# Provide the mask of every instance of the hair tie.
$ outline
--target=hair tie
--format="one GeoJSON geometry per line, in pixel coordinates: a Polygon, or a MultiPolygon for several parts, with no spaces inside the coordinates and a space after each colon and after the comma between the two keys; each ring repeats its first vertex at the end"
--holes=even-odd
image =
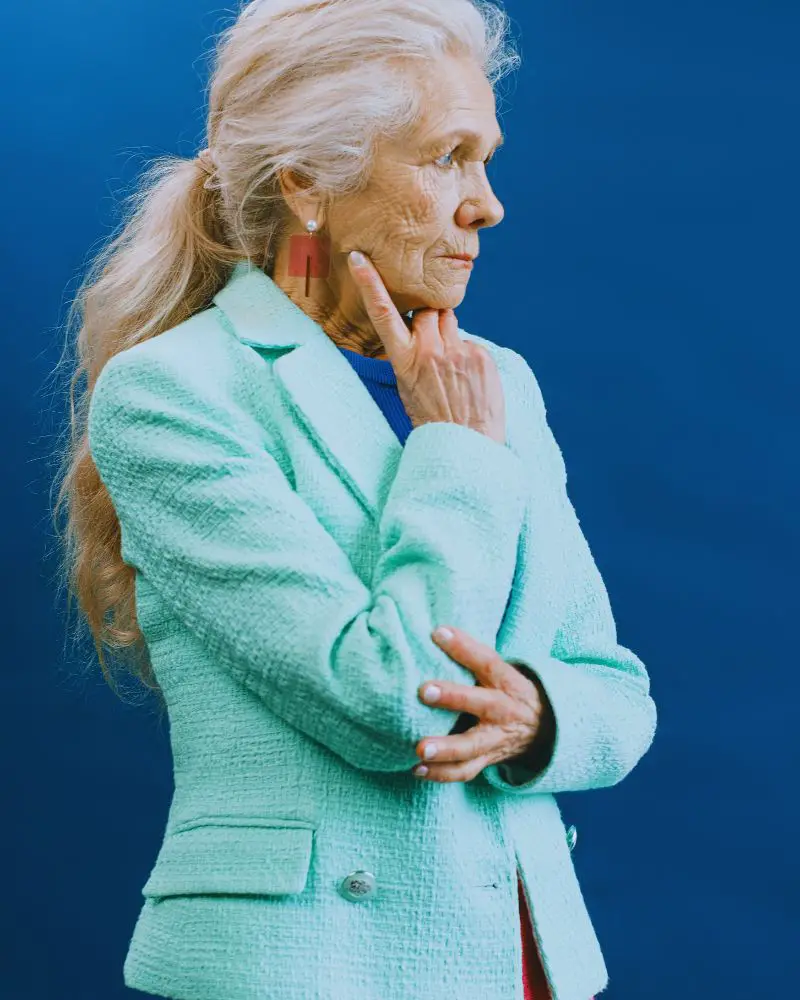
{"type": "Polygon", "coordinates": [[[210,183],[217,170],[216,160],[214,154],[209,148],[205,148],[197,156],[196,161],[203,171],[207,175],[207,179],[203,186],[210,191],[211,187],[210,183]]]}

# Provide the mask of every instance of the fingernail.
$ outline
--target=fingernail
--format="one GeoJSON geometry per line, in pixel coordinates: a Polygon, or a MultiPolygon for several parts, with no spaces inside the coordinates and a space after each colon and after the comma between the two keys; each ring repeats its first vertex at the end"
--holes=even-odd
{"type": "Polygon", "coordinates": [[[363,254],[358,251],[350,251],[349,257],[351,261],[355,267],[364,267],[366,264],[366,260],[363,254]]]}
{"type": "Polygon", "coordinates": [[[426,766],[421,764],[413,769],[413,773],[419,777],[423,777],[428,774],[428,770],[429,770],[426,766]]]}
{"type": "Polygon", "coordinates": [[[423,689],[423,697],[426,702],[437,702],[441,696],[441,689],[434,685],[430,685],[423,689]]]}
{"type": "Polygon", "coordinates": [[[435,756],[437,752],[437,747],[432,744],[425,747],[424,754],[424,759],[431,759],[435,756]]]}
{"type": "Polygon", "coordinates": [[[446,642],[452,639],[454,634],[451,630],[445,627],[439,627],[434,632],[434,636],[438,639],[442,641],[446,642]]]}

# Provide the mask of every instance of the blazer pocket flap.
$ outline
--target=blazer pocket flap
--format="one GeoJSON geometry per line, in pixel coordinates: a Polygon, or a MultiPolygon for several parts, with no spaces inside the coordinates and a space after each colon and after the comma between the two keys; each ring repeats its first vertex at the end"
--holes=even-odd
{"type": "Polygon", "coordinates": [[[305,887],[311,859],[314,830],[313,826],[268,824],[256,825],[249,821],[245,824],[216,822],[197,824],[186,829],[171,832],[166,836],[150,876],[142,890],[143,897],[162,897],[174,895],[225,894],[265,895],[301,893],[305,887]]]}

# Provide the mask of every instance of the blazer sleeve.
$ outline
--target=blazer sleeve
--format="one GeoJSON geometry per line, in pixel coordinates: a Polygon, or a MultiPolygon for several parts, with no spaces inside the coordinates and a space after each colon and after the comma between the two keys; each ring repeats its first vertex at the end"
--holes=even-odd
{"type": "Polygon", "coordinates": [[[231,373],[198,373],[198,364],[180,364],[144,343],[111,358],[95,382],[88,414],[90,452],[120,521],[123,559],[146,577],[175,616],[198,638],[220,667],[257,696],[270,711],[359,769],[378,772],[409,771],[419,760],[415,749],[421,739],[451,732],[454,712],[422,703],[417,689],[430,678],[475,685],[476,677],[437,646],[430,634],[440,624],[451,622],[494,645],[515,571],[519,534],[526,504],[525,469],[515,452],[471,428],[444,422],[415,427],[406,442],[378,524],[380,552],[371,581],[362,581],[347,556],[294,488],[271,451],[263,420],[255,417],[247,386],[222,387],[231,373]]]}
{"type": "MultiPolygon", "coordinates": [[[[524,386],[523,405],[532,427],[544,428],[546,458],[558,490],[558,522],[554,527],[561,532],[568,590],[563,618],[548,657],[525,647],[525,643],[503,652],[506,659],[536,682],[550,703],[555,720],[555,732],[549,733],[529,759],[490,765],[481,772],[489,784],[509,794],[522,795],[579,791],[613,786],[625,778],[649,749],[655,735],[657,714],[646,667],[634,652],[619,644],[608,593],[567,491],[565,461],[546,418],[546,410],[539,385],[525,358],[517,354],[524,386]]],[[[527,463],[532,471],[541,467],[532,452],[527,463]]]]}

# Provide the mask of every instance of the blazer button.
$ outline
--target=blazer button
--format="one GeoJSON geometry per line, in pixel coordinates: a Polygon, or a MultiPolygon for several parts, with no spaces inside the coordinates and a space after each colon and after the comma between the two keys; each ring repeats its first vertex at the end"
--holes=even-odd
{"type": "Polygon", "coordinates": [[[568,846],[570,851],[573,851],[577,842],[577,828],[572,824],[568,829],[566,834],[568,846]]]}
{"type": "Polygon", "coordinates": [[[339,892],[345,899],[355,902],[360,902],[373,896],[376,891],[376,879],[373,873],[362,870],[357,870],[348,874],[339,885],[339,892]]]}

